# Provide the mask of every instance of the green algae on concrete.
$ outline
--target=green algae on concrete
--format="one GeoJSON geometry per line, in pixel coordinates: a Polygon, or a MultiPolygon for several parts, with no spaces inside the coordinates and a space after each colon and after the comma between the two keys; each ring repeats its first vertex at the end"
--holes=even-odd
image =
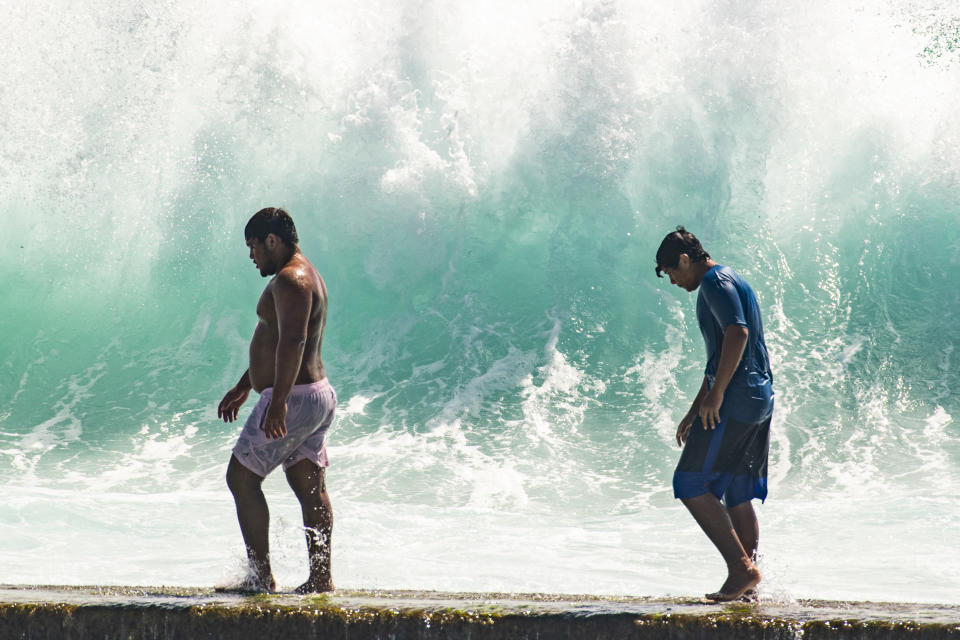
{"type": "Polygon", "coordinates": [[[532,594],[460,594],[408,591],[339,591],[334,594],[304,597],[291,594],[246,596],[216,593],[202,589],[135,587],[0,587],[0,639],[147,640],[254,638],[262,640],[300,638],[366,640],[370,639],[469,640],[596,638],[675,639],[741,638],[747,640],[842,638],[847,639],[960,639],[960,606],[813,602],[716,605],[693,600],[532,594]]]}

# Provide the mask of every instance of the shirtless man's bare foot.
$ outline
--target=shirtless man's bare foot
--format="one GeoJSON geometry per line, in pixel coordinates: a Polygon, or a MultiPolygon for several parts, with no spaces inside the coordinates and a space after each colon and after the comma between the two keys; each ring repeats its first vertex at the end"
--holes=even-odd
{"type": "Polygon", "coordinates": [[[331,592],[335,590],[335,589],[332,579],[328,578],[312,578],[295,589],[295,593],[303,595],[307,594],[331,592]]]}
{"type": "Polygon", "coordinates": [[[229,585],[215,587],[215,592],[224,593],[257,594],[255,593],[272,593],[276,591],[276,582],[272,575],[265,578],[261,578],[251,575],[237,583],[229,585]]]}
{"type": "Polygon", "coordinates": [[[726,602],[740,599],[748,591],[753,589],[762,580],[762,575],[752,562],[746,561],[742,566],[729,567],[728,578],[718,592],[706,594],[707,599],[719,602],[726,602]]]}

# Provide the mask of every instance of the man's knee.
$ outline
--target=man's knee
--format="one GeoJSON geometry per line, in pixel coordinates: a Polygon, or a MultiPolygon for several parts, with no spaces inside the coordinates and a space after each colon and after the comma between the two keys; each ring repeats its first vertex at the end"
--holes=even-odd
{"type": "Polygon", "coordinates": [[[241,489],[239,481],[232,469],[228,468],[225,478],[228,488],[232,494],[236,495],[241,489]]]}
{"type": "Polygon", "coordinates": [[[323,467],[319,467],[308,460],[302,460],[286,470],[286,477],[289,485],[297,497],[301,502],[318,499],[325,490],[325,471],[323,467]]]}
{"type": "Polygon", "coordinates": [[[232,457],[226,473],[226,482],[229,489],[235,496],[248,493],[259,489],[263,479],[239,463],[235,457],[232,457]]]}
{"type": "Polygon", "coordinates": [[[737,502],[731,506],[726,507],[732,518],[756,519],[755,512],[750,498],[741,498],[739,502],[737,502]]]}

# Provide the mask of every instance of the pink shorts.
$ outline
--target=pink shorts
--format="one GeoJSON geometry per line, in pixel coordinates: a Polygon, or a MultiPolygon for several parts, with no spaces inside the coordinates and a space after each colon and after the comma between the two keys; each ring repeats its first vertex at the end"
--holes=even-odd
{"type": "Polygon", "coordinates": [[[267,409],[272,397],[272,388],[265,389],[246,422],[233,450],[234,455],[240,463],[259,476],[264,477],[282,463],[285,470],[304,459],[309,460],[321,468],[329,465],[325,445],[328,430],[333,420],[337,403],[336,394],[328,378],[313,383],[293,386],[287,398],[286,435],[279,439],[268,438],[263,429],[267,409]]]}

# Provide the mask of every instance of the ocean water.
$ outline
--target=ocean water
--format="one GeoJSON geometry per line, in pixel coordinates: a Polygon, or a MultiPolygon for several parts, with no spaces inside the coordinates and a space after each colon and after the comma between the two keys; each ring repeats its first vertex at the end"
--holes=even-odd
{"type": "MultiPolygon", "coordinates": [[[[331,304],[323,359],[342,403],[331,435],[328,480],[335,511],[334,578],[340,587],[696,596],[720,585],[721,560],[671,493],[675,427],[699,386],[705,359],[692,296],[655,277],[653,256],[662,236],[679,223],[698,234],[713,257],[743,273],[759,294],[776,378],[770,497],[759,509],[764,597],[960,602],[960,354],[960,8],[943,2],[656,2],[617,0],[486,2],[419,0],[343,2],[42,0],[5,3],[0,30],[0,222],[0,543],[0,583],[212,585],[238,576],[244,553],[224,473],[239,426],[216,422],[216,404],[243,371],[262,279],[248,260],[241,229],[262,206],[285,206],[297,221],[303,250],[326,278],[331,304]]],[[[307,569],[298,508],[280,473],[266,480],[275,570],[280,585],[299,585],[307,569]]]]}

